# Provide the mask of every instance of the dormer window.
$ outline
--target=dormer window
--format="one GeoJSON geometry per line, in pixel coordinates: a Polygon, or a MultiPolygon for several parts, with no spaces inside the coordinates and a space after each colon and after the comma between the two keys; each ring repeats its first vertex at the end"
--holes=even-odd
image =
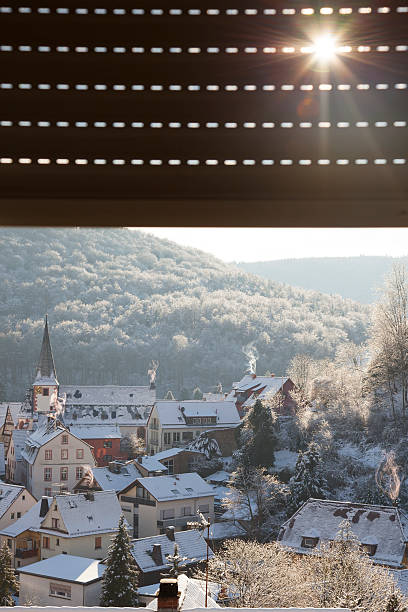
{"type": "Polygon", "coordinates": [[[302,540],[301,546],[304,548],[315,548],[319,540],[319,538],[317,537],[303,537],[302,540]]]}
{"type": "Polygon", "coordinates": [[[43,396],[49,396],[49,389],[47,388],[43,388],[42,392],[43,396]]]}
{"type": "Polygon", "coordinates": [[[377,546],[377,544],[366,544],[362,543],[360,549],[361,547],[361,550],[370,556],[374,556],[376,552],[377,546]]]}

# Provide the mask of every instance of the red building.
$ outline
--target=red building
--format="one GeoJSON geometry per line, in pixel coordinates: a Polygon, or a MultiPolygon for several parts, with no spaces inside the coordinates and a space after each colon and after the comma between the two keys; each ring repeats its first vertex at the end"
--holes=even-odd
{"type": "Polygon", "coordinates": [[[272,375],[268,376],[258,376],[255,374],[246,374],[239,383],[234,383],[233,389],[225,399],[235,399],[237,408],[241,418],[247,413],[249,409],[253,406],[257,399],[264,400],[274,398],[278,393],[281,400],[277,407],[278,414],[283,415],[287,415],[294,414],[297,406],[296,402],[291,398],[291,391],[296,387],[290,378],[272,375]]]}
{"type": "Polygon", "coordinates": [[[97,425],[86,425],[70,426],[70,431],[76,436],[87,443],[92,447],[96,463],[98,467],[103,467],[108,465],[111,460],[118,459],[125,459],[128,457],[122,456],[120,448],[121,434],[118,426],[112,425],[97,425]]]}

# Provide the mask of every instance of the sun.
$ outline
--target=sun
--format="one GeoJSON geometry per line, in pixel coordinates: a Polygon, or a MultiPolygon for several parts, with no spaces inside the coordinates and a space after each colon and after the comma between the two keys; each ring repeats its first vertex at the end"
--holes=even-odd
{"type": "Polygon", "coordinates": [[[336,40],[333,35],[329,34],[325,34],[318,37],[314,40],[313,49],[314,56],[320,61],[327,62],[334,58],[336,54],[337,48],[336,40]]]}

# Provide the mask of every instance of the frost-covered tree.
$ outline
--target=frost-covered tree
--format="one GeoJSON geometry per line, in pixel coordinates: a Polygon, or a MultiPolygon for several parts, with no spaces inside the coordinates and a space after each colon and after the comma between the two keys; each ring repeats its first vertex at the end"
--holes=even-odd
{"type": "Polygon", "coordinates": [[[171,565],[171,566],[168,572],[168,575],[173,578],[177,578],[180,573],[182,573],[182,569],[186,566],[185,562],[189,557],[184,557],[180,555],[179,546],[176,542],[174,546],[174,551],[172,555],[166,555],[166,559],[171,565]]]}
{"type": "Polygon", "coordinates": [[[345,520],[340,523],[339,530],[334,541],[329,543],[322,543],[319,557],[310,557],[304,562],[308,572],[308,580],[317,599],[315,607],[330,608],[344,607],[353,611],[376,612],[380,610],[385,610],[390,601],[391,595],[397,591],[394,579],[387,570],[374,565],[366,553],[362,552],[359,540],[353,532],[349,521],[345,520]]]}
{"type": "Polygon", "coordinates": [[[121,516],[119,523],[119,530],[108,550],[108,555],[106,563],[106,569],[103,577],[101,601],[101,606],[108,607],[138,607],[138,574],[131,551],[130,544],[130,539],[128,534],[123,516],[121,516]]]}
{"type": "Polygon", "coordinates": [[[276,415],[262,401],[258,399],[245,417],[243,425],[240,434],[240,455],[243,460],[255,467],[264,467],[268,468],[272,466],[274,462],[274,452],[277,443],[275,430],[276,422],[276,415]]]}
{"type": "Polygon", "coordinates": [[[193,399],[196,400],[202,400],[203,396],[203,394],[200,388],[197,386],[193,391],[193,399]]]}
{"type": "Polygon", "coordinates": [[[168,390],[164,398],[166,400],[172,401],[175,400],[174,394],[173,394],[171,390],[168,390]]]}
{"type": "Polygon", "coordinates": [[[222,456],[217,440],[211,437],[208,432],[202,432],[199,436],[192,441],[186,448],[189,450],[193,450],[198,451],[201,453],[209,460],[222,456]]]}
{"type": "Polygon", "coordinates": [[[385,612],[407,612],[407,601],[403,596],[400,591],[393,590],[389,597],[385,608],[385,612]]]}
{"type": "Polygon", "coordinates": [[[140,436],[134,433],[130,433],[123,437],[121,441],[121,450],[127,453],[129,458],[135,458],[146,453],[146,443],[144,439],[140,436]]]}
{"type": "Polygon", "coordinates": [[[321,457],[318,445],[312,441],[308,446],[305,452],[300,451],[297,459],[294,476],[290,479],[289,484],[291,492],[291,500],[290,502],[291,510],[295,510],[304,502],[311,497],[320,499],[326,497],[327,484],[322,474],[321,465],[321,457]]]}
{"type": "Polygon", "coordinates": [[[9,549],[6,542],[5,542],[0,550],[0,606],[14,606],[14,601],[12,595],[18,591],[19,586],[13,570],[11,566],[11,557],[9,549]]]}

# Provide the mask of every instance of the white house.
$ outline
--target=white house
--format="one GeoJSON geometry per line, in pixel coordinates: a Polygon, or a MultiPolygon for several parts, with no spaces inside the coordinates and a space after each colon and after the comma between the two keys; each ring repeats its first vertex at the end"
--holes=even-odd
{"type": "Polygon", "coordinates": [[[29,433],[25,441],[25,447],[21,454],[24,468],[25,483],[27,487],[37,499],[44,495],[51,496],[56,493],[73,491],[74,486],[82,477],[86,469],[95,465],[94,457],[91,446],[71,433],[59,422],[54,417],[50,416],[41,423],[35,431],[29,433]]]}
{"type": "Polygon", "coordinates": [[[100,561],[83,557],[78,557],[70,555],[61,554],[52,558],[34,563],[18,570],[20,581],[19,598],[20,604],[35,606],[39,605],[56,607],[65,606],[66,602],[73,606],[98,606],[100,602],[103,574],[106,568],[100,561]]]}
{"type": "Polygon", "coordinates": [[[26,440],[30,432],[27,430],[21,429],[13,429],[10,443],[6,457],[6,475],[8,480],[17,484],[22,484],[25,480],[25,473],[24,464],[22,456],[22,452],[25,447],[26,440]]]}
{"type": "Polygon", "coordinates": [[[198,520],[197,512],[199,511],[212,521],[214,517],[214,489],[209,485],[196,473],[185,473],[176,475],[139,478],[120,493],[119,497],[122,508],[128,507],[127,516],[133,512],[134,537],[140,538],[165,533],[166,527],[173,526],[178,531],[187,529],[187,523],[198,520]]]}
{"type": "Polygon", "coordinates": [[[163,400],[155,403],[149,418],[147,426],[147,449],[151,455],[167,449],[189,443],[203,432],[236,427],[240,424],[240,417],[234,401],[207,402],[203,400],[175,401],[167,401],[163,400]]]}

